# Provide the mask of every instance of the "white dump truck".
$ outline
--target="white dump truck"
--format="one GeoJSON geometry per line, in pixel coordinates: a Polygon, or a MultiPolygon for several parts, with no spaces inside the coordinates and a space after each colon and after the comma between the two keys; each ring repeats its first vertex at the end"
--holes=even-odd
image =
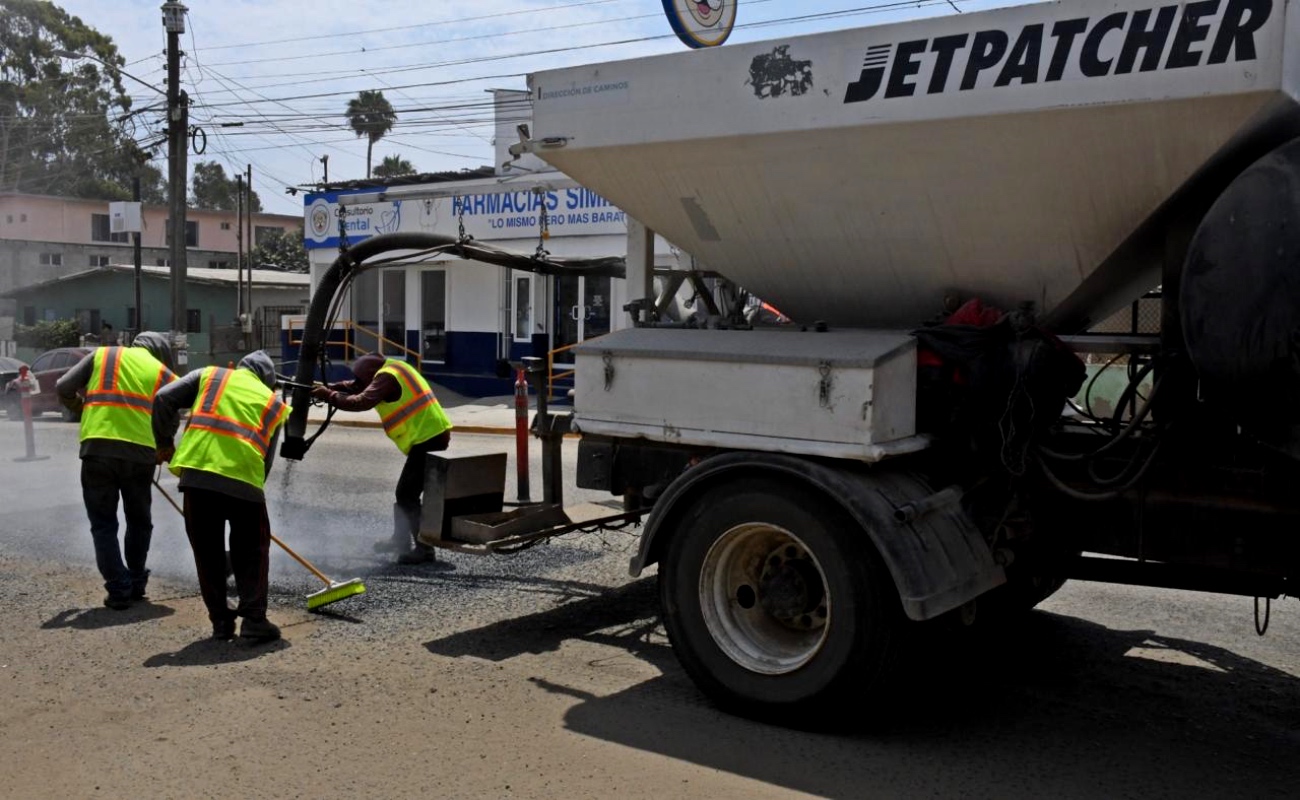
{"type": "Polygon", "coordinates": [[[1218,592],[1268,599],[1296,593],[1300,550],[1300,9],[1286,0],[1067,0],[532,74],[533,129],[517,149],[534,153],[637,219],[626,267],[637,325],[579,346],[572,416],[537,427],[579,431],[579,485],[615,493],[646,519],[632,574],[657,563],[664,621],[682,665],[709,696],[727,707],[788,718],[870,712],[910,640],[908,627],[941,617],[966,621],[1031,607],[1071,578],[1218,592]],[[652,230],[796,321],[776,329],[753,329],[723,317],[691,326],[661,318],[645,246],[652,230]],[[1084,360],[1122,364],[1128,383],[1107,414],[1068,401],[1086,388],[1084,360]],[[1159,298],[1159,333],[1095,331],[1140,298],[1159,298]]]}

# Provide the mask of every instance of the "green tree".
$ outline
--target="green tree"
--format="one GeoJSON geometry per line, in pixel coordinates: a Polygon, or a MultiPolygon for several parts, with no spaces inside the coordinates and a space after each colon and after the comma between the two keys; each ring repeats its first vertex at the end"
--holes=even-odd
{"type": "Polygon", "coordinates": [[[265,235],[260,243],[253,250],[250,257],[252,268],[259,269],[275,269],[296,272],[307,272],[309,268],[309,261],[301,229],[286,231],[277,230],[265,235]]]}
{"type": "Polygon", "coordinates": [[[39,321],[33,326],[17,325],[15,331],[15,340],[20,346],[33,348],[42,351],[62,347],[79,346],[81,333],[77,319],[67,319],[69,320],[39,321]]]}
{"type": "Polygon", "coordinates": [[[120,68],[124,63],[111,40],[51,3],[35,0],[0,0],[0,190],[104,199],[129,199],[131,178],[140,177],[145,202],[161,202],[164,198],[162,171],[147,163],[149,157],[132,137],[137,132],[148,133],[139,112],[133,112],[119,72],[87,58],[65,61],[58,51],[83,54],[120,68]]]}
{"type": "Polygon", "coordinates": [[[391,155],[384,158],[381,163],[373,171],[374,177],[384,179],[416,174],[416,170],[411,162],[398,155],[391,155]]]}
{"type": "Polygon", "coordinates": [[[357,97],[349,101],[345,114],[348,124],[358,137],[367,137],[366,179],[370,179],[373,145],[391,130],[397,118],[396,112],[380,90],[362,90],[357,97]]]}
{"type": "MultiPolygon", "coordinates": [[[[195,163],[191,183],[191,192],[190,203],[200,209],[235,211],[238,207],[238,183],[227,176],[222,165],[215,161],[195,163]]],[[[248,192],[246,188],[246,201],[252,203],[252,212],[259,212],[263,209],[260,199],[255,191],[248,192]]]]}

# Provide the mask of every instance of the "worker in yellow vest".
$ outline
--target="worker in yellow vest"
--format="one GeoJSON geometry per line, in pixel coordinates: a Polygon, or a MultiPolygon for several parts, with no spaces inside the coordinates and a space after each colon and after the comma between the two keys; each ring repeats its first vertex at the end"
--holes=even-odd
{"type": "Polygon", "coordinates": [[[63,405],[80,416],[81,485],[98,566],[107,592],[103,605],[115,610],[127,609],[135,601],[145,600],[149,571],[146,564],[152,536],[151,482],[156,456],[151,417],[154,395],[173,379],[170,342],[164,334],[148,331],[139,333],[130,347],[98,347],[57,380],[55,391],[63,405]],[[126,522],[122,545],[118,539],[118,502],[120,497],[126,522]]]}
{"type": "Polygon", "coordinates": [[[260,643],[280,639],[280,628],[267,619],[270,528],[264,491],[265,479],[271,468],[280,429],[290,410],[275,394],[276,372],[271,358],[261,350],[243,357],[236,369],[209,367],[185,376],[158,393],[154,405],[153,431],[160,458],[170,461],[170,470],[180,478],[179,487],[184,494],[185,528],[193,550],[201,594],[211,620],[214,640],[234,639],[236,618],[242,618],[238,636],[260,643]],[[226,598],[226,527],[229,523],[229,554],[239,598],[238,607],[231,609],[226,598]],[[190,420],[178,447],[172,447],[182,409],[190,409],[190,420]]]}
{"type": "Polygon", "coordinates": [[[399,564],[421,564],[437,562],[434,549],[418,540],[427,453],[448,449],[452,425],[427,382],[418,370],[401,360],[386,358],[378,354],[366,354],[352,364],[354,380],[314,387],[312,397],[344,411],[377,410],[386,433],[406,458],[395,492],[394,529],[392,538],[376,545],[376,550],[399,550],[399,564]]]}

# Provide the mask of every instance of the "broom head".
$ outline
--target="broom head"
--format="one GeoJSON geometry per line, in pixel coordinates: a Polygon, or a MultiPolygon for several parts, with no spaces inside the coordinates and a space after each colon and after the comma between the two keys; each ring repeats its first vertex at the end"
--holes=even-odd
{"type": "Polygon", "coordinates": [[[331,583],[328,587],[308,596],[307,601],[307,607],[309,611],[353,596],[365,593],[365,587],[359,578],[337,583],[331,583]]]}

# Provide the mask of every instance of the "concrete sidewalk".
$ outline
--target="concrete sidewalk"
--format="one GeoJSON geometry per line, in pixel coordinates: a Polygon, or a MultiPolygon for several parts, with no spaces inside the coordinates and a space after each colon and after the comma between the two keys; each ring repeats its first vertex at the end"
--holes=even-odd
{"type": "MultiPolygon", "coordinates": [[[[485,398],[467,398],[435,383],[432,388],[456,430],[465,433],[477,433],[514,435],[516,431],[515,397],[511,395],[485,398]]],[[[330,423],[352,427],[381,427],[377,413],[373,410],[364,412],[336,411],[330,423]]],[[[322,405],[314,405],[309,410],[308,421],[314,425],[324,421],[327,414],[327,408],[322,405]]],[[[530,423],[535,410],[535,398],[530,395],[528,417],[530,423]]]]}

